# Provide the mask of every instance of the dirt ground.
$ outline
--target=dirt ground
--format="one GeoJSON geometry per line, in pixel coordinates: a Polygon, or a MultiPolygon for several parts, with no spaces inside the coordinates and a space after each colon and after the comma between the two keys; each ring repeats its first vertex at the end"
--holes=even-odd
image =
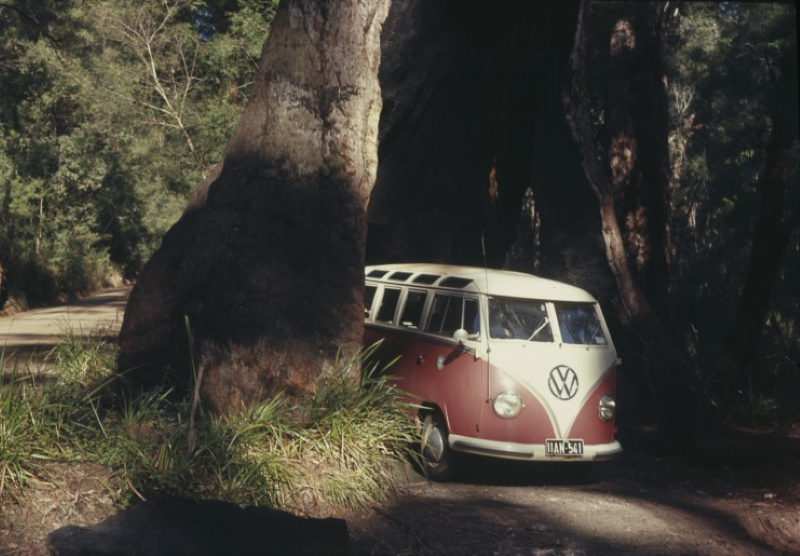
{"type": "Polygon", "coordinates": [[[413,476],[402,486],[395,504],[349,520],[355,555],[406,554],[435,555],[594,555],[719,555],[746,556],[800,553],[800,427],[770,431],[736,431],[691,456],[660,458],[648,452],[650,436],[646,430],[622,430],[620,437],[627,450],[617,461],[598,463],[586,479],[576,481],[560,476],[558,468],[478,459],[470,460],[468,473],[456,483],[438,485],[413,476]]]}
{"type": "MultiPolygon", "coordinates": [[[[607,555],[728,555],[735,556],[800,555],[800,426],[756,430],[731,430],[691,455],[661,458],[650,451],[652,431],[621,419],[619,437],[627,451],[617,460],[596,464],[586,479],[574,480],[561,476],[557,468],[474,458],[465,459],[461,476],[453,483],[431,483],[408,468],[398,470],[398,495],[388,504],[361,512],[341,513],[350,528],[353,556],[406,555],[598,556],[607,555]]],[[[48,533],[65,525],[89,525],[103,520],[119,510],[113,503],[117,488],[112,471],[85,464],[48,464],[18,500],[5,499],[0,506],[0,556],[40,556],[48,554],[43,541],[48,533]]],[[[68,321],[87,334],[99,328],[110,334],[118,328],[127,290],[115,290],[70,306],[0,319],[0,340],[9,352],[29,354],[53,343],[68,321]]]]}

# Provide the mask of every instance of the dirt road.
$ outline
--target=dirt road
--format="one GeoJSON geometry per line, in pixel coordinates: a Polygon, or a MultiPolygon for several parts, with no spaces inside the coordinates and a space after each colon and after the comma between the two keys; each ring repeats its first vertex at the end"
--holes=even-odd
{"type": "MultiPolygon", "coordinates": [[[[555,469],[481,459],[465,460],[466,471],[456,483],[435,484],[406,469],[395,501],[369,511],[347,515],[355,556],[408,555],[596,556],[626,554],[646,556],[667,555],[716,555],[743,556],[800,555],[800,427],[753,431],[730,431],[689,456],[665,458],[653,455],[648,449],[651,439],[646,427],[621,419],[620,439],[627,451],[618,460],[598,464],[584,481],[563,480],[555,469]]],[[[9,354],[48,349],[68,328],[79,334],[113,334],[118,330],[128,290],[122,287],[64,306],[34,311],[0,319],[0,340],[9,354]]],[[[53,514],[78,516],[74,508],[31,515],[29,534],[42,536],[65,523],[47,522],[53,514]]],[[[98,503],[93,505],[94,518],[114,511],[113,506],[98,503]]],[[[5,552],[0,545],[0,554],[41,554],[35,550],[5,552]]],[[[14,535],[0,535],[7,543],[14,535]]],[[[77,507],[76,497],[65,497],[77,507]]]]}
{"type": "Polygon", "coordinates": [[[431,483],[419,478],[403,485],[396,504],[375,510],[371,515],[349,521],[357,555],[402,554],[460,556],[475,555],[532,556],[701,555],[756,556],[800,554],[799,472],[798,444],[795,436],[793,454],[780,463],[749,460],[721,461],[719,452],[681,458],[659,459],[641,450],[644,437],[632,441],[631,448],[619,460],[598,465],[586,480],[577,483],[561,479],[554,470],[527,465],[480,461],[480,470],[473,470],[461,481],[450,484],[431,483]]]}
{"type": "Polygon", "coordinates": [[[43,356],[68,333],[84,336],[95,335],[112,337],[118,334],[130,287],[119,287],[98,293],[90,297],[59,306],[32,310],[5,317],[0,317],[0,350],[4,355],[2,359],[6,367],[15,363],[28,363],[34,354],[36,363],[41,364],[43,356]]]}

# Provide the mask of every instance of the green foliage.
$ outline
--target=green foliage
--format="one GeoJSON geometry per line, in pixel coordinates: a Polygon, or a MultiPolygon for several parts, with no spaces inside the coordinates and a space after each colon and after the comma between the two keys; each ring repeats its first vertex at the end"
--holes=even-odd
{"type": "Polygon", "coordinates": [[[40,0],[24,2],[13,0],[0,6],[0,199],[0,264],[8,275],[8,289],[25,304],[41,304],[113,283],[122,277],[133,278],[156,247],[168,227],[178,218],[190,191],[217,162],[248,97],[277,0],[246,0],[219,2],[144,2],[133,0],[89,2],[40,0]],[[201,9],[214,20],[214,34],[202,38],[196,23],[201,9]],[[24,280],[32,260],[42,278],[34,282],[24,280]],[[34,288],[30,284],[50,282],[53,288],[34,288]]]}
{"type": "MultiPolygon", "coordinates": [[[[734,319],[750,260],[753,233],[760,206],[759,179],[765,167],[768,142],[772,126],[774,96],[781,82],[781,57],[797,48],[794,6],[786,4],[723,3],[680,3],[667,35],[671,112],[670,145],[674,179],[672,186],[672,234],[674,273],[672,284],[676,326],[685,331],[686,347],[702,380],[710,384],[717,380],[724,358],[724,343],[734,319]]],[[[727,377],[727,389],[745,393],[731,398],[722,412],[747,421],[775,422],[786,418],[798,404],[796,358],[794,368],[785,364],[797,350],[782,339],[789,324],[797,321],[800,311],[798,303],[798,237],[796,229],[774,292],[770,315],[759,357],[737,378],[727,377]]],[[[782,214],[774,217],[787,220],[800,202],[797,136],[789,160],[789,189],[782,214]]],[[[796,112],[787,111],[780,116],[797,120],[796,112]]]]}
{"type": "Polygon", "coordinates": [[[195,431],[190,431],[188,400],[175,401],[168,390],[156,390],[111,401],[105,389],[112,375],[114,349],[102,340],[83,340],[71,334],[52,353],[54,382],[36,389],[23,387],[25,382],[13,379],[0,392],[0,479],[5,478],[5,492],[18,493],[37,463],[29,454],[64,461],[92,461],[116,470],[123,490],[163,492],[191,497],[220,499],[245,504],[261,504],[313,513],[316,508],[344,507],[357,508],[385,498],[393,489],[392,468],[405,457],[415,434],[407,403],[401,401],[390,381],[368,362],[371,349],[341,363],[325,387],[302,407],[288,407],[279,395],[232,417],[199,419],[195,431]],[[352,380],[359,368],[364,368],[361,380],[352,380]],[[190,432],[195,439],[190,447],[190,432]]]}

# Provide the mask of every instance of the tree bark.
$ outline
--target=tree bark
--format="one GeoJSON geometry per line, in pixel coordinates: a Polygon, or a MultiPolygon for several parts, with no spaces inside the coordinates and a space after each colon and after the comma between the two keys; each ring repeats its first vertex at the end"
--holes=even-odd
{"type": "Polygon", "coordinates": [[[380,166],[369,208],[369,259],[376,261],[401,260],[434,261],[502,267],[510,246],[514,241],[523,193],[531,184],[531,158],[534,129],[540,116],[541,97],[548,88],[548,79],[556,78],[570,49],[578,1],[543,3],[505,1],[490,3],[473,0],[394,0],[385,28],[380,76],[384,102],[380,128],[380,166]],[[497,188],[490,192],[493,169],[497,188]]]}
{"type": "Polygon", "coordinates": [[[642,359],[640,371],[646,374],[654,397],[659,407],[661,447],[670,451],[687,449],[704,422],[693,374],[685,360],[674,347],[631,271],[623,235],[615,208],[613,182],[601,166],[592,131],[585,81],[586,36],[584,23],[588,4],[583,3],[580,8],[568,84],[564,85],[563,96],[566,118],[581,155],[581,163],[587,180],[599,203],[602,232],[607,260],[616,282],[627,327],[636,333],[641,343],[642,359]]]}
{"type": "Polygon", "coordinates": [[[120,337],[119,369],[126,384],[146,384],[166,377],[186,391],[193,381],[193,368],[203,368],[202,396],[207,409],[219,413],[235,411],[282,391],[291,403],[314,391],[333,371],[339,349],[346,358],[360,348],[363,319],[363,273],[367,204],[377,168],[377,129],[381,103],[377,74],[380,57],[380,35],[389,0],[289,0],[281,3],[264,50],[253,95],[217,169],[200,185],[181,219],[174,225],[138,279],[127,307],[120,337]]]}
{"type": "Polygon", "coordinates": [[[495,112],[502,88],[504,63],[498,63],[508,46],[507,19],[510,6],[506,2],[489,3],[466,0],[395,0],[392,5],[383,38],[383,56],[380,75],[384,106],[380,127],[380,166],[368,213],[370,226],[368,259],[373,261],[406,260],[481,264],[481,237],[488,200],[488,185],[493,155],[495,112]]]}
{"type": "Polygon", "coordinates": [[[3,262],[2,258],[0,258],[0,310],[3,309],[7,299],[7,292],[6,277],[4,269],[3,262]]]}
{"type": "Polygon", "coordinates": [[[610,172],[618,221],[631,270],[651,305],[663,322],[671,322],[669,298],[669,188],[668,103],[663,54],[663,5],[658,2],[630,2],[624,4],[625,16],[615,22],[609,42],[609,60],[606,81],[605,122],[602,141],[610,172]]]}

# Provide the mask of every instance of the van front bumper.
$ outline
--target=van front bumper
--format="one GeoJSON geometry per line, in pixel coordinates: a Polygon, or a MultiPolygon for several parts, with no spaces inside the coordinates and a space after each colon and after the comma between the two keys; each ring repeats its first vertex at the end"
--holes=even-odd
{"type": "Polygon", "coordinates": [[[619,455],[624,450],[618,440],[605,444],[584,444],[584,453],[580,456],[546,456],[544,444],[527,444],[489,440],[451,434],[448,439],[449,447],[456,451],[499,458],[528,461],[601,461],[611,459],[619,455]]]}

